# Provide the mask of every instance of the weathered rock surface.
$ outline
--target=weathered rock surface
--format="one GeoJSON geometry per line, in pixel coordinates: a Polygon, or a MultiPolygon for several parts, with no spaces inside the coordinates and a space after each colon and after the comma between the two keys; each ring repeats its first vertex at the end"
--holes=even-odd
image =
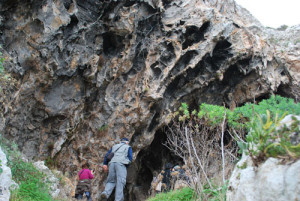
{"type": "Polygon", "coordinates": [[[5,154],[0,147],[0,163],[2,171],[2,173],[0,173],[0,201],[8,201],[10,197],[10,189],[12,186],[16,187],[17,185],[12,179],[11,169],[7,166],[7,159],[5,154]]]}
{"type": "Polygon", "coordinates": [[[189,103],[191,108],[198,108],[199,103],[226,104],[229,108],[255,99],[260,99],[274,93],[285,94],[294,97],[299,88],[299,63],[296,58],[288,56],[284,53],[278,53],[276,48],[268,40],[262,26],[250,13],[236,5],[233,0],[146,0],[142,1],[46,0],[41,1],[1,0],[0,5],[0,39],[6,59],[6,68],[13,72],[19,81],[19,86],[5,114],[4,135],[8,138],[15,140],[26,155],[31,158],[44,159],[70,175],[74,182],[81,163],[85,160],[89,160],[98,173],[93,183],[93,194],[102,188],[105,177],[98,165],[102,162],[105,153],[116,141],[125,136],[130,138],[134,153],[135,162],[129,171],[129,182],[126,199],[136,200],[133,192],[141,191],[146,193],[150,186],[153,171],[161,168],[165,160],[174,159],[161,144],[165,136],[161,129],[169,122],[168,115],[175,111],[182,101],[189,103]]]}
{"type": "MultiPolygon", "coordinates": [[[[229,187],[227,193],[227,200],[232,201],[277,201],[300,200],[300,160],[288,162],[281,159],[273,158],[269,158],[264,162],[256,167],[250,156],[243,155],[242,159],[237,163],[229,181],[229,187]]],[[[300,120],[300,116],[292,115],[290,114],[281,120],[280,125],[277,129],[281,129],[285,126],[290,127],[295,121],[294,119],[300,120]]],[[[290,138],[292,144],[299,145],[299,133],[294,133],[290,138]]]]}
{"type": "Polygon", "coordinates": [[[237,166],[233,172],[229,184],[229,189],[227,193],[227,200],[232,201],[275,201],[300,200],[300,160],[294,163],[284,165],[280,159],[270,158],[258,167],[256,168],[253,164],[249,156],[244,156],[237,164],[237,166]],[[240,167],[245,167],[244,169],[240,167]]]}

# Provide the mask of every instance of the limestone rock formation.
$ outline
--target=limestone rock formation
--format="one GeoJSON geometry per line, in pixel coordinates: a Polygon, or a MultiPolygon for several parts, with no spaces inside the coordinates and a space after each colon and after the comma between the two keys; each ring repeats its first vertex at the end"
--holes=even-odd
{"type": "Polygon", "coordinates": [[[262,26],[249,12],[235,4],[234,0],[134,0],[108,0],[104,1],[84,0],[44,0],[40,1],[26,0],[1,0],[0,5],[0,40],[6,60],[6,69],[13,73],[19,82],[19,86],[8,105],[3,118],[5,137],[14,140],[28,157],[35,159],[41,159],[70,175],[74,182],[81,163],[87,159],[98,173],[93,183],[94,196],[102,188],[105,177],[99,166],[107,150],[123,136],[130,138],[134,153],[135,162],[129,171],[129,182],[126,199],[135,200],[133,191],[140,191],[146,193],[150,186],[153,171],[161,169],[165,160],[172,160],[172,155],[161,144],[165,136],[162,128],[169,123],[169,115],[177,109],[181,102],[185,101],[193,108],[198,108],[199,103],[224,104],[230,108],[255,99],[261,99],[275,93],[293,96],[299,88],[299,62],[278,51],[269,41],[262,26]]]}
{"type": "Polygon", "coordinates": [[[253,164],[251,158],[248,156],[244,156],[237,164],[237,166],[233,172],[230,181],[229,185],[229,189],[227,193],[227,200],[232,201],[263,201],[267,200],[271,201],[275,201],[300,200],[300,160],[294,163],[290,164],[282,164],[282,160],[274,158],[270,158],[260,166],[256,168],[253,164]],[[244,169],[240,167],[245,167],[244,169]]]}
{"type": "Polygon", "coordinates": [[[17,185],[12,179],[11,169],[7,166],[7,159],[5,154],[0,147],[0,167],[2,170],[0,173],[0,201],[5,201],[9,200],[10,196],[10,188],[17,187],[17,185]]]}
{"type": "MultiPolygon", "coordinates": [[[[300,200],[300,160],[291,160],[291,161],[275,158],[269,158],[265,161],[257,166],[253,162],[252,158],[243,154],[242,158],[236,165],[229,181],[229,186],[226,197],[228,201],[250,201],[254,200],[259,201],[275,201],[300,200]]],[[[280,130],[285,126],[289,128],[294,121],[294,118],[300,121],[300,116],[290,115],[283,118],[279,125],[276,129],[280,130]]],[[[297,145],[299,144],[300,138],[299,133],[295,132],[290,138],[292,144],[297,145]]],[[[298,127],[300,128],[300,123],[298,127]]]]}

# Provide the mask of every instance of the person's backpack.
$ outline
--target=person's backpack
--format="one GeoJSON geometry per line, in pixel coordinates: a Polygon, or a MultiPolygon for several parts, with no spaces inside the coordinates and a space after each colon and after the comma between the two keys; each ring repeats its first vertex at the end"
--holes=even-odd
{"type": "MultiPolygon", "coordinates": [[[[107,162],[109,163],[112,159],[114,156],[114,152],[112,152],[108,154],[107,157],[107,162]]],[[[122,145],[118,147],[115,151],[116,152],[117,152],[119,148],[123,146],[125,144],[122,144],[122,145]]]]}

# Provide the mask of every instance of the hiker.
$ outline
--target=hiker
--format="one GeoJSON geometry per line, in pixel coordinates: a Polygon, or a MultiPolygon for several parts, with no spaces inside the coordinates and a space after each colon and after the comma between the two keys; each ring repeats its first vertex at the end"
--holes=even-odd
{"type": "Polygon", "coordinates": [[[93,179],[93,176],[94,172],[87,168],[89,168],[89,165],[90,164],[86,163],[82,165],[82,170],[80,170],[78,174],[79,178],[78,184],[76,187],[75,194],[75,198],[80,199],[84,198],[83,197],[83,194],[85,194],[88,200],[88,201],[92,201],[91,194],[90,185],[91,187],[91,179],[93,179]]]}
{"type": "Polygon", "coordinates": [[[183,166],[182,168],[178,165],[177,165],[173,168],[173,172],[171,173],[172,179],[172,190],[175,190],[183,188],[188,186],[189,184],[189,178],[186,174],[186,173],[183,166]]]}
{"type": "Polygon", "coordinates": [[[163,171],[160,173],[158,175],[156,171],[153,172],[154,176],[153,179],[151,183],[150,193],[149,194],[153,196],[156,194],[161,192],[161,190],[163,175],[164,171],[163,171]]]}
{"type": "Polygon", "coordinates": [[[109,171],[108,175],[107,182],[105,186],[105,190],[101,193],[100,198],[100,200],[105,201],[108,199],[115,187],[116,187],[115,194],[115,201],[123,201],[124,199],[123,190],[125,186],[126,182],[127,172],[127,168],[132,161],[132,149],[129,145],[128,146],[129,142],[128,138],[122,138],[120,143],[115,145],[109,150],[105,156],[103,164],[103,168],[105,172],[109,171]],[[114,155],[110,161],[108,163],[108,157],[110,153],[114,153],[114,155]]]}
{"type": "Polygon", "coordinates": [[[167,163],[165,167],[165,169],[163,173],[162,186],[161,192],[162,190],[162,192],[166,192],[170,191],[171,187],[171,174],[173,166],[171,163],[167,163]]]}

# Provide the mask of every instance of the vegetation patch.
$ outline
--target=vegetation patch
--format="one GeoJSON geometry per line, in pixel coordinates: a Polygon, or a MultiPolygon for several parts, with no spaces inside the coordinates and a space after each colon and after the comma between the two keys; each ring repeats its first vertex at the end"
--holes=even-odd
{"type": "Polygon", "coordinates": [[[39,171],[34,166],[31,162],[25,162],[22,160],[21,153],[19,152],[16,144],[9,141],[2,137],[1,136],[0,145],[5,153],[8,159],[8,165],[11,169],[12,173],[12,178],[19,186],[19,188],[14,189],[11,193],[10,201],[53,201],[54,199],[50,196],[49,191],[49,186],[46,175],[39,171]]]}
{"type": "Polygon", "coordinates": [[[153,198],[148,199],[147,201],[182,201],[191,201],[196,200],[194,192],[191,188],[184,188],[182,189],[165,193],[162,193],[158,194],[153,198]]]}

